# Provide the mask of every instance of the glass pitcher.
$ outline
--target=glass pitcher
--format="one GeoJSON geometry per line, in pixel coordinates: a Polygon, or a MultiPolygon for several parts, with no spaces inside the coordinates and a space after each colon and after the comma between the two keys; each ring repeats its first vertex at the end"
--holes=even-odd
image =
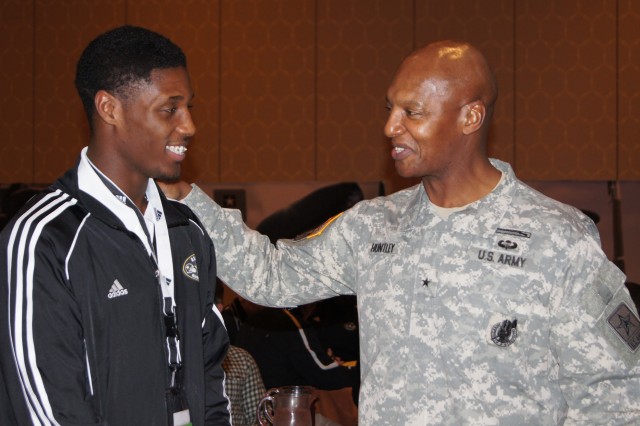
{"type": "Polygon", "coordinates": [[[277,426],[312,426],[315,424],[314,417],[314,404],[318,398],[315,395],[315,388],[308,386],[284,386],[286,387],[273,388],[268,391],[266,395],[260,402],[257,409],[257,415],[258,421],[261,426],[266,426],[270,425],[277,426]],[[265,417],[270,423],[262,422],[265,417]]]}

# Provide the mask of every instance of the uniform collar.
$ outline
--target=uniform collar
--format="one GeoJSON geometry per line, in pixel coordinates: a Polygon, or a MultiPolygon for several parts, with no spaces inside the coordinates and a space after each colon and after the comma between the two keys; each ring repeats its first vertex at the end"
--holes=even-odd
{"type": "MultiPolygon", "coordinates": [[[[517,180],[512,168],[508,163],[495,159],[490,159],[491,164],[504,175],[500,183],[488,194],[482,198],[470,204],[464,209],[454,213],[447,219],[454,228],[460,227],[466,229],[475,228],[477,232],[491,231],[496,227],[511,203],[513,190],[517,180]]],[[[434,224],[442,221],[431,208],[432,204],[422,183],[416,186],[414,196],[410,203],[411,207],[409,211],[413,211],[412,224],[417,225],[434,224]]]]}

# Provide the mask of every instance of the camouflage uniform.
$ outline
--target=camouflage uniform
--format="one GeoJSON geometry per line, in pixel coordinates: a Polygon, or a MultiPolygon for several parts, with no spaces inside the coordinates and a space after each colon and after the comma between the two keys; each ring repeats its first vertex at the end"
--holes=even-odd
{"type": "Polygon", "coordinates": [[[299,304],[339,294],[358,294],[362,383],[358,419],[361,425],[492,424],[534,425],[569,424],[611,424],[638,422],[640,393],[640,326],[635,308],[624,285],[625,277],[603,254],[595,224],[576,209],[547,198],[519,181],[508,164],[491,160],[505,176],[491,194],[442,220],[435,212],[421,184],[388,196],[360,203],[306,237],[296,241],[280,240],[275,250],[267,238],[252,231],[242,224],[240,211],[220,209],[197,187],[184,201],[201,217],[215,244],[220,277],[242,295],[259,303],[280,306],[299,304]]]}

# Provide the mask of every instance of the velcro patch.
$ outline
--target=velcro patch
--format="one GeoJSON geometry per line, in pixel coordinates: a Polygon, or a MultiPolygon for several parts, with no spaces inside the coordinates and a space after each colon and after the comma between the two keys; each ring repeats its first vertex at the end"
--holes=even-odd
{"type": "Polygon", "coordinates": [[[604,261],[600,267],[590,289],[586,292],[582,302],[586,312],[596,318],[596,326],[602,336],[628,368],[634,368],[640,361],[640,321],[628,292],[624,284],[625,276],[612,262],[604,261]]]}
{"type": "Polygon", "coordinates": [[[615,333],[629,348],[634,353],[640,345],[640,321],[633,311],[628,307],[626,303],[622,302],[618,306],[607,319],[607,322],[615,333]]]}

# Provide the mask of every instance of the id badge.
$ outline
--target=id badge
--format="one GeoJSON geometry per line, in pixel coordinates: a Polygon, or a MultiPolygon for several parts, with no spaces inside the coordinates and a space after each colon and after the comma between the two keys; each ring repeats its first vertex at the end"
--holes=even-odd
{"type": "Polygon", "coordinates": [[[186,409],[181,411],[173,413],[173,425],[176,426],[192,426],[192,423],[190,421],[190,414],[188,409],[186,409]]]}

